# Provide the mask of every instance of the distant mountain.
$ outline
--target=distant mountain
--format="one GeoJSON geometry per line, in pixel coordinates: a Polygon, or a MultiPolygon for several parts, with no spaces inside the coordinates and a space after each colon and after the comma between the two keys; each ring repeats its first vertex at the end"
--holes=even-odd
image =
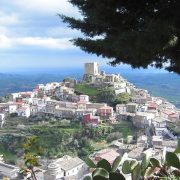
{"type": "Polygon", "coordinates": [[[167,73],[149,74],[143,73],[145,74],[124,74],[122,75],[136,86],[140,88],[147,89],[150,93],[151,94],[155,96],[158,96],[166,98],[166,99],[174,104],[178,107],[180,108],[180,76],[176,74],[167,73]]]}
{"type": "Polygon", "coordinates": [[[56,73],[49,74],[43,73],[45,74],[40,73],[36,74],[37,73],[23,74],[2,74],[1,72],[0,77],[0,96],[4,96],[5,95],[13,92],[26,91],[31,91],[37,84],[42,83],[54,82],[58,82],[62,81],[65,77],[75,77],[79,79],[81,76],[82,75],[75,72],[74,73],[68,72],[64,73],[60,72],[58,74],[56,73]]]}
{"type": "MultiPolygon", "coordinates": [[[[146,73],[149,71],[137,71],[139,70],[132,71],[124,69],[112,68],[105,68],[106,71],[110,73],[119,73],[125,78],[129,81],[133,83],[136,87],[147,89],[152,95],[156,96],[160,96],[165,98],[180,108],[180,76],[175,74],[169,73],[154,73],[156,72],[146,73]]],[[[83,74],[83,70],[81,69],[65,69],[61,68],[63,69],[57,69],[49,71],[50,70],[40,72],[40,71],[25,72],[17,74],[6,74],[0,73],[0,96],[3,96],[9,93],[21,91],[29,91],[33,89],[38,83],[44,83],[56,81],[58,82],[62,81],[65,77],[72,77],[77,79],[81,79],[83,74]]]]}

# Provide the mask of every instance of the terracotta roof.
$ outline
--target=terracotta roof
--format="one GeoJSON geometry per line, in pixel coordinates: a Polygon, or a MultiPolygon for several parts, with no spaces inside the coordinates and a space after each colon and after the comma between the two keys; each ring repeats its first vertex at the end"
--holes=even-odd
{"type": "Polygon", "coordinates": [[[97,158],[105,159],[110,163],[112,164],[114,160],[115,160],[118,155],[119,157],[119,152],[118,154],[115,150],[111,149],[104,149],[104,150],[97,152],[98,153],[94,156],[97,158]]]}

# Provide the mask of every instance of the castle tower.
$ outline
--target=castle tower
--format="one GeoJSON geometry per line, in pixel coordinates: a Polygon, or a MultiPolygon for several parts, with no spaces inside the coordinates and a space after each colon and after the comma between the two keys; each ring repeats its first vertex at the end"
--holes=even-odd
{"type": "Polygon", "coordinates": [[[85,75],[95,75],[93,76],[99,75],[99,66],[97,62],[93,62],[91,63],[85,63],[85,67],[84,65],[85,71],[85,75]]]}

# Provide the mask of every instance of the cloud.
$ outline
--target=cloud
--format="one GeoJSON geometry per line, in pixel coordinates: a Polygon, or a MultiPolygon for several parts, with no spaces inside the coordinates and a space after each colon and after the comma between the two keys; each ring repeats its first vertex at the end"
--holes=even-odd
{"type": "Polygon", "coordinates": [[[12,45],[12,43],[10,39],[4,35],[0,35],[0,48],[2,49],[6,48],[10,48],[12,45]]]}
{"type": "Polygon", "coordinates": [[[3,12],[0,11],[0,25],[2,26],[13,25],[19,23],[19,19],[17,14],[10,14],[8,15],[3,12]]]}
{"type": "Polygon", "coordinates": [[[73,15],[73,16],[78,14],[78,10],[69,3],[68,0],[13,0],[13,4],[14,3],[19,6],[25,9],[36,11],[39,13],[39,12],[55,14],[60,13],[64,14],[73,15]]]}
{"type": "Polygon", "coordinates": [[[16,37],[15,42],[20,45],[32,46],[36,46],[45,48],[56,49],[64,50],[66,49],[73,48],[73,46],[71,42],[70,42],[68,38],[60,38],[62,39],[54,38],[50,38],[44,37],[46,38],[38,37],[26,37],[24,38],[17,38],[16,37]]]}
{"type": "MultiPolygon", "coordinates": [[[[0,11],[0,49],[17,49],[15,48],[21,49],[25,47],[37,48],[56,49],[62,50],[75,48],[69,40],[76,34],[79,33],[75,30],[72,30],[68,28],[57,26],[56,21],[47,13],[53,13],[54,15],[58,13],[68,13],[72,14],[76,12],[75,8],[66,0],[13,0],[12,4],[17,7],[13,7],[13,13],[6,14],[7,10],[0,11]],[[50,17],[49,20],[45,18],[50,17]]],[[[9,2],[9,0],[6,1],[9,2]]]]}
{"type": "Polygon", "coordinates": [[[59,38],[41,37],[20,37],[16,38],[12,37],[8,37],[4,35],[0,35],[0,48],[3,49],[8,48],[12,48],[22,46],[27,46],[43,48],[54,49],[62,50],[71,49],[75,48],[69,40],[68,38],[59,38]]]}
{"type": "Polygon", "coordinates": [[[67,27],[57,26],[58,27],[53,27],[48,29],[47,32],[48,35],[52,37],[66,37],[71,38],[82,36],[82,33],[80,31],[73,29],[71,29],[67,27]]]}
{"type": "Polygon", "coordinates": [[[0,26],[0,34],[3,35],[11,34],[10,30],[6,27],[4,26],[0,26]]]}

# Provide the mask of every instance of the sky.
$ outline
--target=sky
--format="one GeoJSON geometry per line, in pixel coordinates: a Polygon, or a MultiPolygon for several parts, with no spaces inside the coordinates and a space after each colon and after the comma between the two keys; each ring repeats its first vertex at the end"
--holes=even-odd
{"type": "MultiPolygon", "coordinates": [[[[102,58],[98,58],[94,55],[90,55],[85,53],[78,48],[74,46],[69,40],[75,37],[81,36],[80,32],[76,30],[72,30],[66,26],[68,25],[63,23],[57,14],[63,14],[75,17],[80,17],[78,10],[65,0],[0,0],[0,70],[2,71],[7,69],[36,68],[71,67],[77,67],[81,65],[85,62],[92,61],[97,61],[101,62],[102,58]]],[[[103,60],[102,64],[106,64],[107,60],[103,60]]]]}
{"type": "MultiPolygon", "coordinates": [[[[80,17],[78,10],[74,7],[66,0],[0,0],[0,72],[7,71],[13,71],[18,69],[47,68],[83,67],[83,63],[86,62],[96,61],[100,63],[100,65],[106,65],[108,61],[107,59],[103,59],[95,55],[91,55],[84,52],[77,47],[73,46],[73,45],[69,40],[82,35],[79,31],[68,28],[66,24],[63,23],[57,14],[62,14],[74,17],[80,17]]],[[[122,66],[126,68],[129,66],[122,66]]]]}

